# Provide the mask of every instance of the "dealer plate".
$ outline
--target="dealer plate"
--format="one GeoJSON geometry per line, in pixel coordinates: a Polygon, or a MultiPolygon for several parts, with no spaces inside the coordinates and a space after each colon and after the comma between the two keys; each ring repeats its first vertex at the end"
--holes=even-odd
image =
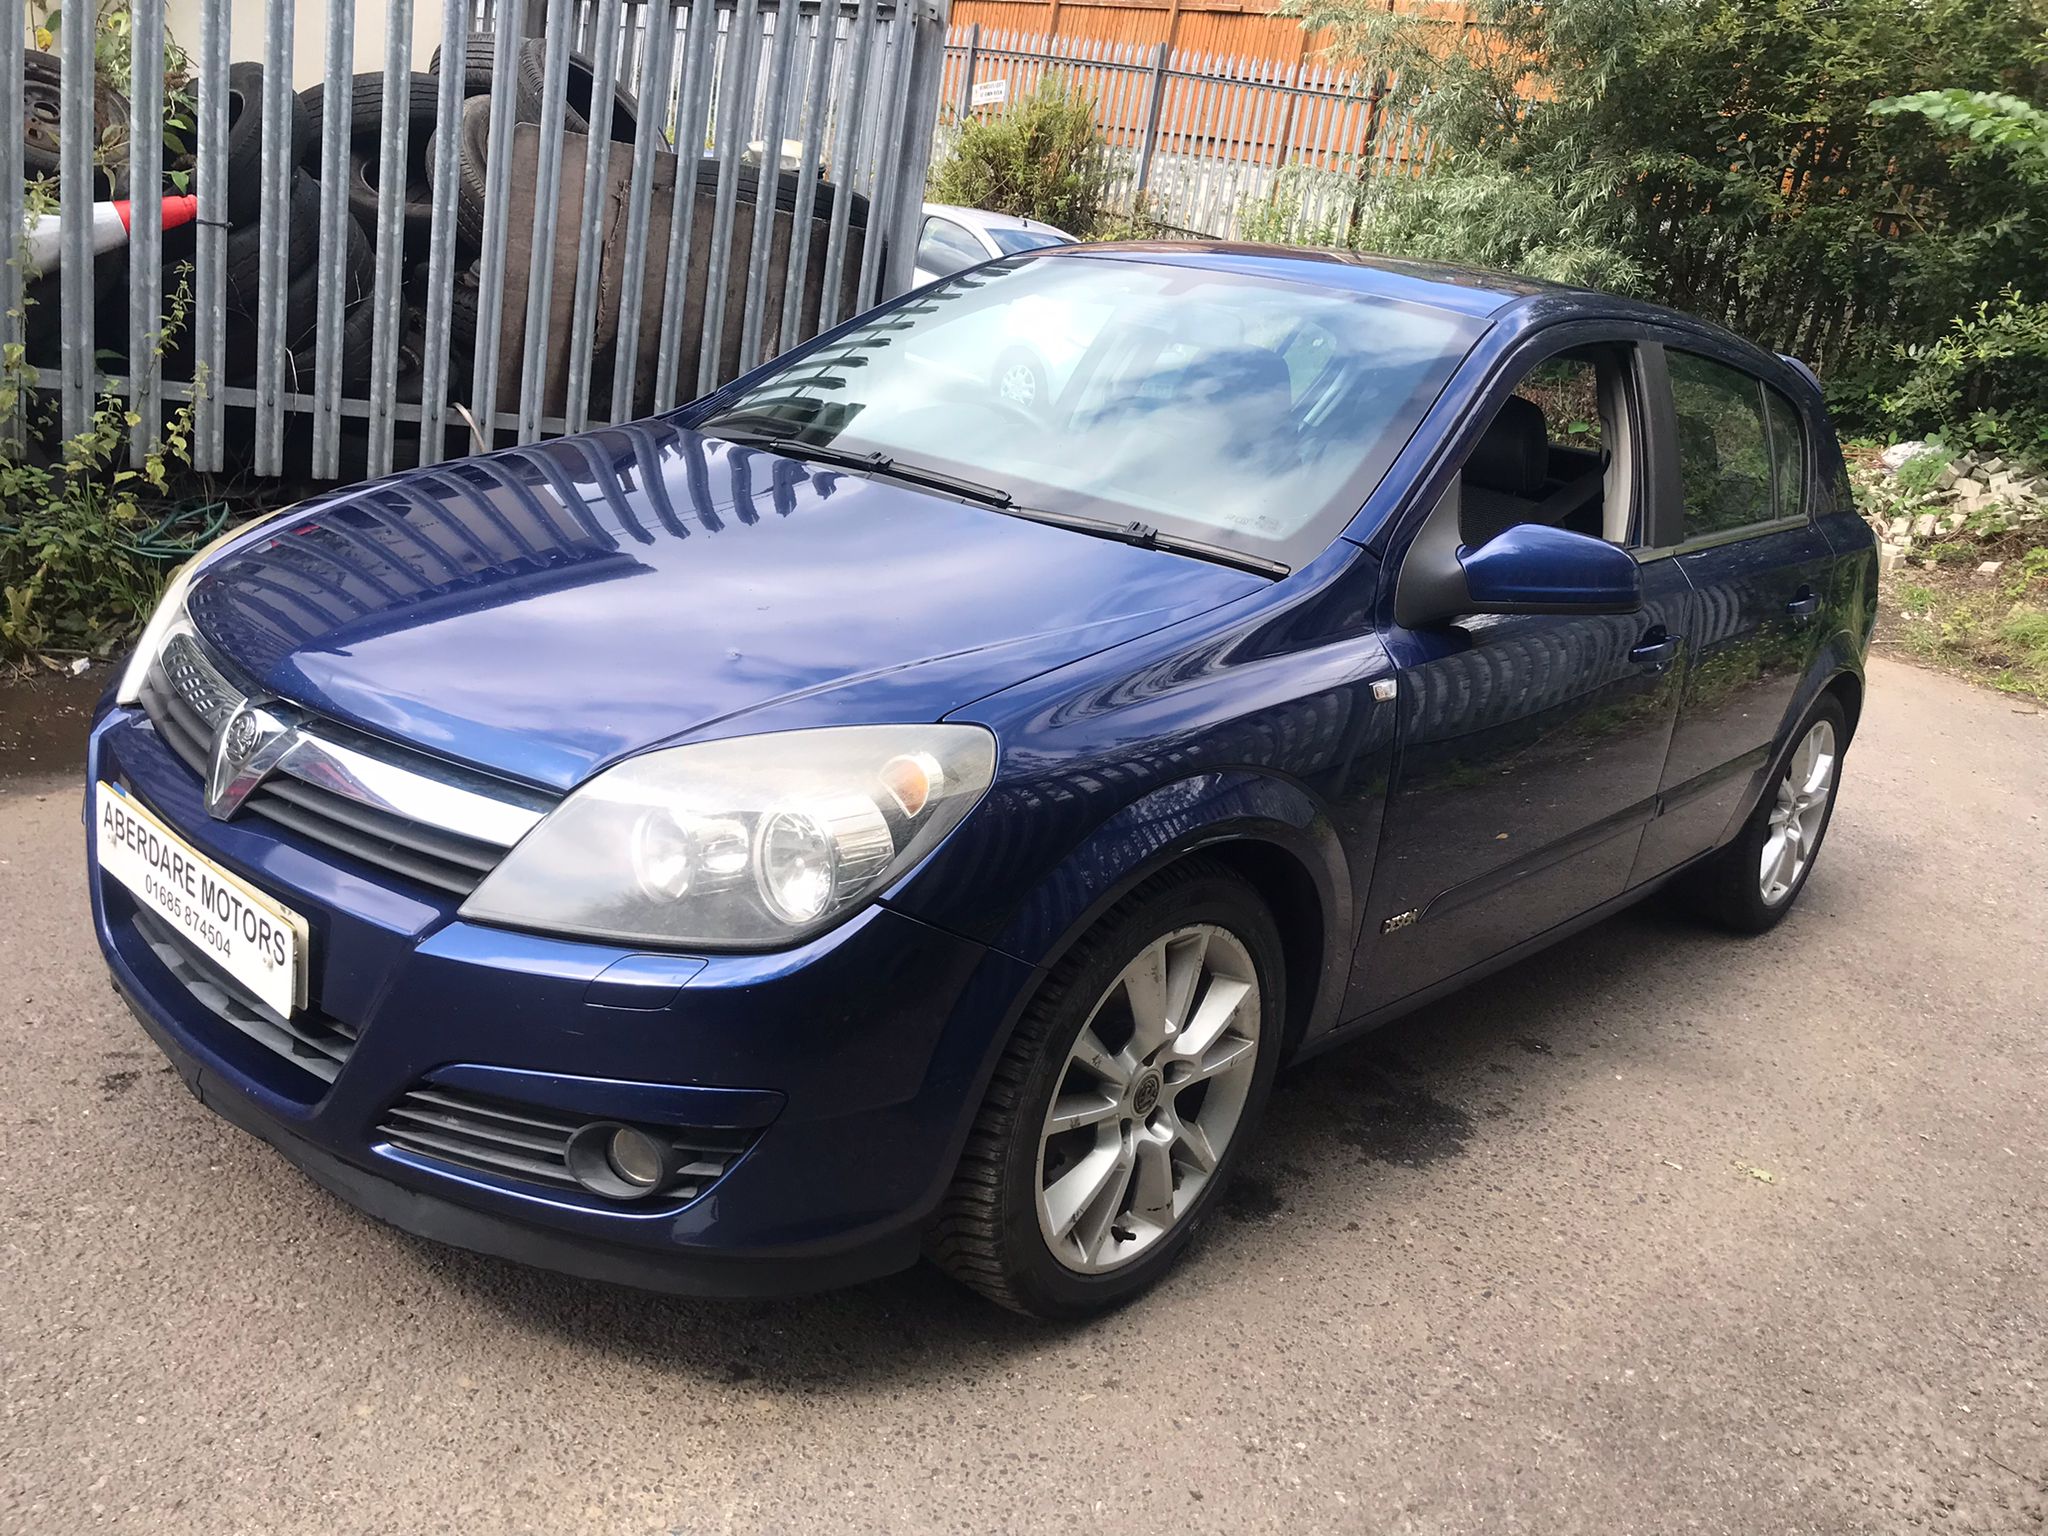
{"type": "Polygon", "coordinates": [[[189,945],[282,1018],[306,1004],[308,931],[305,919],[203,855],[125,791],[103,781],[95,784],[96,858],[99,867],[123,885],[138,901],[169,923],[189,945]]]}

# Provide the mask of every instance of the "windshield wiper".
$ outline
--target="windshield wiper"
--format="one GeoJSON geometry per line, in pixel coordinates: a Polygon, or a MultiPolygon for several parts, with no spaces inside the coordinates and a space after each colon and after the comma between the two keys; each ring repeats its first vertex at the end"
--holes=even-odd
{"type": "Polygon", "coordinates": [[[1288,565],[1211,543],[1165,532],[1138,520],[1120,523],[1107,519],[1021,506],[1006,491],[940,470],[910,463],[880,452],[798,442],[795,434],[744,427],[722,427],[714,422],[700,429],[709,435],[746,446],[759,447],[820,463],[878,475],[953,494],[1012,516],[1136,546],[1176,553],[1274,578],[1289,575],[1288,565]]]}
{"type": "Polygon", "coordinates": [[[874,451],[853,450],[798,441],[794,435],[748,428],[722,428],[714,423],[704,429],[707,434],[743,445],[765,448],[823,464],[874,473],[928,488],[948,492],[997,510],[1008,510],[1015,504],[1008,492],[973,480],[874,451]]]}
{"type": "Polygon", "coordinates": [[[1136,519],[1125,523],[1081,515],[1012,506],[1005,509],[1010,515],[1140,547],[1182,554],[1277,579],[1290,574],[1290,566],[1219,545],[1166,532],[1136,519]]]}

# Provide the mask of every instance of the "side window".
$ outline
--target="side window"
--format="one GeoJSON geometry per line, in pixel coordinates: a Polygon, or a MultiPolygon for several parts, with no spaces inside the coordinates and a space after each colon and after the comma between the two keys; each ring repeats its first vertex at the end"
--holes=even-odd
{"type": "Polygon", "coordinates": [[[1602,445],[1597,366],[1589,357],[1567,353],[1541,361],[1514,391],[1518,396],[1532,402],[1543,412],[1551,441],[1561,447],[1598,451],[1602,445]]]}
{"type": "Polygon", "coordinates": [[[1478,548],[1517,524],[1540,523],[1627,545],[1635,531],[1632,477],[1632,351],[1624,344],[1581,347],[1546,358],[1532,369],[1503,404],[1460,472],[1460,541],[1478,548]]]}
{"type": "Polygon", "coordinates": [[[1771,440],[1764,412],[1765,387],[1750,374],[1674,349],[1667,356],[1676,421],[1687,538],[1703,537],[1770,521],[1774,516],[1771,440]]]}
{"type": "Polygon", "coordinates": [[[988,255],[966,230],[949,220],[932,215],[926,219],[915,259],[918,268],[935,276],[947,276],[988,259],[988,255]]]}
{"type": "Polygon", "coordinates": [[[1796,409],[1782,396],[1766,386],[1764,393],[1771,437],[1775,490],[1775,515],[1781,519],[1806,514],[1806,450],[1803,430],[1796,409]]]}

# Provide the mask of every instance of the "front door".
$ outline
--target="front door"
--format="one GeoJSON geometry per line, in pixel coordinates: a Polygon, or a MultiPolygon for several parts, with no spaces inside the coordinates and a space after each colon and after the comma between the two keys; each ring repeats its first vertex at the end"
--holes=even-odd
{"type": "MultiPolygon", "coordinates": [[[[1400,741],[1347,1012],[1357,1015],[1427,988],[1623,893],[1654,807],[1677,707],[1691,617],[1691,589],[1674,560],[1656,558],[1642,563],[1643,606],[1630,615],[1490,615],[1388,635],[1390,652],[1402,663],[1400,741]]],[[[1474,543],[1515,522],[1542,518],[1642,549],[1654,478],[1646,475],[1640,369],[1632,347],[1577,349],[1591,375],[1576,378],[1553,364],[1506,402],[1452,488],[1464,501],[1464,542],[1474,543]],[[1590,507],[1568,492],[1590,473],[1597,487],[1590,507]]]]}

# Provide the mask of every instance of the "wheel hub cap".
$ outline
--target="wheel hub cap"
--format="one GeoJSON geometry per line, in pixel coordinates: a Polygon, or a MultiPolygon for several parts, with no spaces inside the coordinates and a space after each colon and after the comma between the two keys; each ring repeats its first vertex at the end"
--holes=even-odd
{"type": "Polygon", "coordinates": [[[1155,1071],[1148,1071],[1139,1078],[1131,1096],[1130,1111],[1133,1116],[1139,1118],[1149,1117],[1159,1102],[1162,1084],[1161,1076],[1155,1071]]]}
{"type": "Polygon", "coordinates": [[[1176,930],[1154,941],[1126,966],[1101,997],[1068,1054],[1045,1119],[1038,1159],[1038,1211],[1041,1234],[1063,1266],[1081,1273],[1101,1273],[1129,1263],[1177,1228],[1206,1190],[1240,1122],[1257,1066],[1260,998],[1255,969],[1242,942],[1220,926],[1203,924],[1176,930]]]}
{"type": "Polygon", "coordinates": [[[1777,785],[1759,865],[1759,888],[1765,905],[1774,907],[1789,899],[1809,865],[1834,787],[1838,754],[1833,726],[1828,720],[1816,721],[1795,749],[1777,785]]]}

